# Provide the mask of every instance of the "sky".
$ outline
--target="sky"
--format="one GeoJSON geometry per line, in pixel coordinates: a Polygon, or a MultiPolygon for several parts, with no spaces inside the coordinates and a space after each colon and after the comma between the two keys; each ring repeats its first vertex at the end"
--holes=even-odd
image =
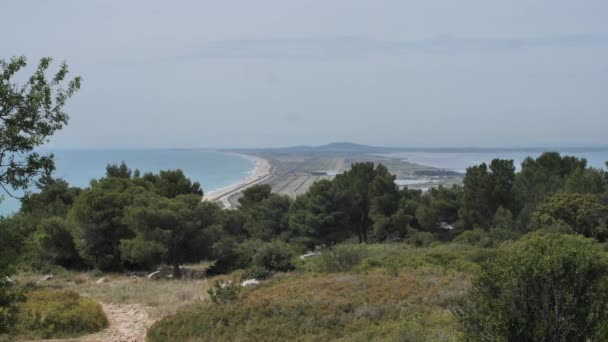
{"type": "Polygon", "coordinates": [[[73,74],[83,76],[82,90],[69,102],[70,124],[52,138],[49,146],[77,148],[190,147],[214,148],[231,147],[273,147],[295,145],[318,145],[339,140],[381,146],[420,147],[464,147],[565,146],[607,145],[608,109],[608,0],[509,0],[376,0],[224,1],[90,0],[1,0],[0,59],[24,54],[33,65],[43,55],[68,63],[73,74]]]}

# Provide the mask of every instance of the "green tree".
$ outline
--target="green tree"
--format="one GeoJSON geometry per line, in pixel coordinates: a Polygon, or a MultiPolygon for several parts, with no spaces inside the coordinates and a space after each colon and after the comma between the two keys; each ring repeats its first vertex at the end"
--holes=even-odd
{"type": "Polygon", "coordinates": [[[260,202],[270,197],[271,193],[271,186],[267,184],[258,184],[247,188],[242,192],[243,196],[239,199],[239,203],[242,207],[246,207],[260,202]]]}
{"type": "Polygon", "coordinates": [[[126,210],[128,206],[132,204],[135,198],[151,191],[139,186],[135,186],[131,180],[122,178],[107,178],[92,182],[91,188],[84,190],[77,198],[68,216],[68,221],[72,227],[75,244],[80,255],[90,265],[103,270],[116,270],[121,268],[120,241],[134,236],[133,232],[125,221],[126,210]]]}
{"type": "Polygon", "coordinates": [[[18,190],[27,191],[32,179],[42,174],[49,174],[54,168],[53,155],[42,155],[34,150],[48,141],[49,137],[64,126],[68,121],[69,116],[64,110],[65,103],[80,87],[80,76],[66,82],[69,67],[63,62],[53,77],[49,80],[46,74],[53,60],[49,58],[43,58],[34,72],[21,86],[14,78],[18,77],[20,71],[28,65],[25,57],[16,57],[9,60],[0,60],[0,188],[4,189],[9,196],[14,196],[12,192],[18,190]]]}
{"type": "Polygon", "coordinates": [[[67,267],[81,266],[82,262],[77,251],[69,228],[64,218],[58,217],[51,217],[41,221],[34,236],[35,243],[40,259],[59,265],[67,267]]]}
{"type": "Polygon", "coordinates": [[[10,224],[9,220],[0,218],[0,334],[10,332],[14,325],[16,316],[18,303],[24,299],[21,291],[10,277],[14,271],[14,267],[13,263],[20,253],[21,246],[23,245],[23,238],[15,229],[14,225],[10,224]]]}
{"type": "Polygon", "coordinates": [[[454,225],[458,220],[460,205],[462,198],[462,187],[458,186],[453,186],[449,188],[442,186],[431,189],[421,196],[418,204],[416,208],[415,218],[420,229],[433,233],[451,233],[445,231],[441,226],[442,222],[454,225]]]}
{"type": "Polygon", "coordinates": [[[532,216],[532,222],[534,227],[539,227],[565,224],[572,228],[575,233],[588,237],[592,237],[596,238],[600,241],[605,241],[608,236],[608,205],[602,201],[598,195],[590,194],[575,194],[562,193],[551,196],[539,206],[532,216]]]}
{"type": "Polygon", "coordinates": [[[203,196],[203,190],[202,190],[199,182],[193,182],[188,178],[185,175],[182,170],[178,169],[176,170],[161,170],[158,174],[146,173],[142,178],[144,180],[152,183],[156,189],[156,192],[161,196],[168,198],[173,198],[179,195],[193,194],[194,195],[203,196]]]}
{"type": "Polygon", "coordinates": [[[460,216],[466,228],[471,228],[477,225],[484,228],[488,228],[492,221],[492,219],[499,207],[503,207],[511,212],[516,209],[515,197],[513,187],[515,176],[515,170],[512,160],[493,159],[489,166],[484,163],[468,168],[463,181],[463,189],[462,206],[460,212],[460,216]]]}
{"type": "Polygon", "coordinates": [[[130,179],[132,176],[132,170],[128,167],[124,161],[122,161],[120,165],[114,164],[108,164],[106,167],[106,177],[109,178],[121,178],[130,179]]]}
{"type": "MultiPolygon", "coordinates": [[[[18,73],[28,65],[25,57],[16,57],[7,61],[0,58],[0,187],[7,195],[15,197],[14,191],[27,191],[33,179],[42,174],[50,174],[54,167],[53,156],[36,153],[36,148],[46,143],[53,134],[67,123],[69,116],[63,109],[67,101],[79,88],[81,79],[77,77],[67,82],[68,68],[64,62],[52,78],[48,79],[46,75],[52,61],[50,58],[43,58],[32,75],[20,84],[14,78],[22,78],[18,73]]],[[[9,222],[0,218],[0,333],[11,330],[17,302],[23,298],[9,277],[13,271],[12,263],[23,241],[22,237],[9,222]]],[[[4,196],[0,195],[0,203],[4,196]]]]}
{"type": "Polygon", "coordinates": [[[335,200],[342,212],[346,213],[351,227],[361,243],[368,242],[369,233],[374,223],[373,217],[382,218],[390,217],[394,213],[398,206],[399,191],[397,187],[394,183],[394,176],[389,173],[385,166],[381,165],[376,166],[371,162],[365,162],[363,163],[356,163],[352,165],[350,170],[342,174],[336,176],[334,180],[336,188],[336,193],[335,200]],[[391,203],[393,199],[396,203],[391,203]]]}
{"type": "Polygon", "coordinates": [[[289,228],[289,211],[292,201],[287,195],[272,194],[258,202],[248,201],[238,209],[244,213],[246,220],[244,225],[244,229],[248,234],[249,237],[266,241],[270,241],[276,239],[281,239],[285,241],[289,240],[293,235],[289,228]]]}
{"type": "Polygon", "coordinates": [[[145,198],[140,202],[133,205],[129,208],[127,221],[136,233],[136,238],[122,240],[121,247],[124,258],[133,263],[145,264],[165,262],[173,266],[173,275],[177,278],[181,277],[180,264],[189,261],[196,261],[197,251],[205,245],[205,228],[214,223],[209,214],[209,209],[214,210],[218,209],[215,204],[202,202],[200,197],[196,195],[180,195],[170,199],[158,196],[145,198]]]}
{"type": "Polygon", "coordinates": [[[564,190],[567,192],[576,193],[591,193],[598,194],[606,191],[606,179],[603,171],[592,168],[578,168],[565,178],[564,190]]]}
{"type": "Polygon", "coordinates": [[[321,180],[314,183],[306,193],[297,197],[290,209],[289,218],[289,226],[291,231],[302,239],[308,249],[321,244],[331,245],[343,241],[352,235],[352,231],[349,225],[349,221],[347,215],[341,210],[336,199],[336,188],[333,182],[326,180],[321,180]]]}
{"type": "Polygon", "coordinates": [[[292,270],[295,268],[292,261],[295,255],[295,253],[292,246],[279,240],[273,240],[275,241],[265,243],[257,250],[253,256],[253,264],[257,267],[268,272],[287,272],[292,270]]]}
{"type": "Polygon", "coordinates": [[[546,197],[560,191],[564,191],[566,179],[578,170],[585,170],[587,163],[585,159],[581,159],[569,156],[562,156],[556,152],[547,152],[535,159],[528,158],[522,162],[521,170],[516,176],[514,183],[514,189],[516,198],[519,208],[518,213],[514,212],[520,222],[524,225],[528,223],[531,215],[535,210],[538,204],[542,203],[546,197]]]}
{"type": "Polygon", "coordinates": [[[66,217],[69,210],[80,193],[82,189],[74,187],[70,187],[68,183],[61,179],[56,179],[50,176],[46,175],[37,180],[37,185],[39,192],[29,194],[21,200],[22,203],[21,212],[33,219],[34,225],[42,219],[55,216],[60,217],[66,217]]]}
{"type": "Polygon", "coordinates": [[[370,216],[373,222],[372,228],[373,236],[376,241],[383,241],[391,238],[404,237],[412,217],[407,214],[404,210],[400,210],[400,202],[402,194],[395,182],[395,176],[389,173],[388,169],[384,165],[380,164],[375,168],[375,176],[370,186],[370,216]]]}
{"type": "Polygon", "coordinates": [[[453,307],[453,312],[464,328],[467,341],[579,341],[604,340],[608,333],[608,256],[594,241],[580,236],[564,235],[552,235],[542,236],[534,235],[508,247],[490,262],[482,265],[481,271],[474,281],[472,290],[462,301],[453,307]]]}

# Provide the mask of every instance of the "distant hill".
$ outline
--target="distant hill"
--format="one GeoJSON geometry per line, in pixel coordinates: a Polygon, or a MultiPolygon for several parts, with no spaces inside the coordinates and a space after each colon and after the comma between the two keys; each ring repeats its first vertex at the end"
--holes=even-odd
{"type": "Polygon", "coordinates": [[[262,150],[278,153],[303,153],[326,154],[336,153],[345,154],[359,154],[382,153],[390,153],[404,150],[400,148],[383,147],[371,146],[346,142],[334,142],[325,145],[317,146],[296,146],[281,148],[272,148],[264,149],[262,150]]]}
{"type": "Polygon", "coordinates": [[[323,145],[317,146],[308,146],[304,145],[276,148],[230,149],[230,151],[252,152],[259,151],[263,151],[282,154],[330,154],[334,153],[345,154],[377,154],[403,152],[419,152],[462,153],[495,152],[533,152],[560,151],[565,153],[572,152],[579,152],[604,151],[608,150],[608,146],[574,147],[475,147],[392,147],[372,146],[347,142],[334,142],[323,145]]]}
{"type": "Polygon", "coordinates": [[[371,146],[353,143],[347,142],[335,142],[313,148],[318,151],[339,152],[367,153],[380,153],[401,150],[396,148],[383,147],[371,146]]]}

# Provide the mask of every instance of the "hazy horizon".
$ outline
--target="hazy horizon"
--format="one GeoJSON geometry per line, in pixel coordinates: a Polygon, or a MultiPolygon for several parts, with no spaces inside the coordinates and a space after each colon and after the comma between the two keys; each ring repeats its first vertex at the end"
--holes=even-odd
{"type": "Polygon", "coordinates": [[[605,88],[608,83],[608,1],[516,1],[495,3],[479,0],[453,2],[437,1],[314,1],[287,3],[277,0],[220,2],[187,0],[174,3],[159,1],[7,1],[0,6],[7,14],[1,23],[0,59],[24,54],[33,66],[42,55],[68,62],[73,73],[84,77],[82,90],[69,102],[70,123],[51,140],[50,148],[248,148],[317,145],[341,141],[377,146],[410,147],[491,147],[576,147],[607,146],[608,104],[605,88]]]}

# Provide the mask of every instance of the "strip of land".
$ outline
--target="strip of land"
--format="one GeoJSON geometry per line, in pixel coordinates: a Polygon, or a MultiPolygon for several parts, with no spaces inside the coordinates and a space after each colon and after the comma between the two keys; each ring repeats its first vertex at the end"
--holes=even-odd
{"type": "Polygon", "coordinates": [[[462,175],[452,171],[413,163],[399,157],[390,156],[392,149],[370,147],[346,144],[334,144],[315,148],[300,147],[290,148],[260,149],[243,149],[223,150],[228,153],[235,153],[254,159],[256,166],[252,175],[235,184],[225,188],[205,194],[204,200],[218,202],[225,208],[233,208],[238,206],[238,200],[242,195],[242,191],[255,184],[267,184],[271,186],[272,192],[294,198],[306,192],[317,181],[326,179],[331,180],[338,174],[349,170],[353,163],[364,162],[383,163],[396,177],[398,186],[424,190],[441,185],[448,186],[462,182],[462,175]]]}
{"type": "Polygon", "coordinates": [[[239,182],[224,188],[205,194],[203,200],[217,202],[221,204],[226,208],[231,208],[235,205],[228,199],[232,196],[243,191],[249,187],[262,182],[270,177],[273,169],[271,163],[266,159],[253,155],[245,155],[246,157],[255,159],[255,165],[254,170],[251,175],[245,178],[239,182]]]}

